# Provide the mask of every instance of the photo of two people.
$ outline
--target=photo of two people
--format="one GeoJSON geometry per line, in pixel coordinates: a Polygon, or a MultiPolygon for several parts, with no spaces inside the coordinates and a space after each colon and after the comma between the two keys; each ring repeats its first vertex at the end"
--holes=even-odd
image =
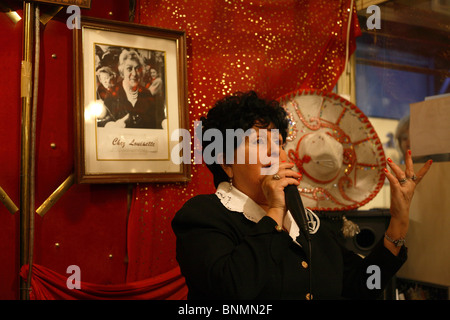
{"type": "Polygon", "coordinates": [[[165,61],[164,52],[160,51],[138,49],[123,47],[95,44],[96,86],[97,100],[103,101],[103,109],[97,117],[97,127],[131,128],[154,129],[163,129],[162,123],[166,116],[166,99],[164,82],[165,74],[165,61]]]}

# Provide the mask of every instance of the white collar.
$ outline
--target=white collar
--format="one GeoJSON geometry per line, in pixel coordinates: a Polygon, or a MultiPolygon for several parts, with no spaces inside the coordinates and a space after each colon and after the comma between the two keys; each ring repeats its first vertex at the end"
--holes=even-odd
{"type": "MultiPolygon", "coordinates": [[[[215,193],[225,207],[231,211],[242,212],[247,219],[256,223],[267,214],[266,213],[263,208],[246,195],[234,187],[230,187],[230,182],[221,182],[218,187],[216,193],[215,193]]],[[[299,228],[288,210],[283,222],[283,226],[289,233],[293,241],[297,243],[296,239],[299,235],[299,228]]]]}

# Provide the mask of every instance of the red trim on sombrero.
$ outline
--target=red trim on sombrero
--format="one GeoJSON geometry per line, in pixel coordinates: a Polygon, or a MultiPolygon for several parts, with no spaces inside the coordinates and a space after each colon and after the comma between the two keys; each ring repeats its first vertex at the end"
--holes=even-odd
{"type": "Polygon", "coordinates": [[[352,210],[366,204],[373,199],[384,185],[385,175],[383,170],[386,166],[386,160],[382,146],[378,136],[371,124],[368,117],[354,104],[335,94],[314,89],[304,89],[292,92],[283,96],[278,99],[288,112],[291,125],[287,145],[294,144],[291,148],[286,148],[289,158],[303,175],[299,189],[301,194],[309,204],[304,206],[316,210],[328,211],[347,210],[352,210]],[[306,153],[302,158],[299,154],[299,146],[305,136],[319,130],[323,130],[341,144],[343,148],[343,163],[340,170],[333,179],[322,181],[303,169],[303,164],[309,160],[306,153]],[[323,100],[307,98],[306,101],[301,101],[303,96],[309,97],[315,95],[323,100]],[[311,100],[311,104],[302,107],[302,103],[308,103],[311,100]],[[336,106],[336,113],[332,110],[336,106]],[[346,121],[342,121],[345,117],[346,121]]]}

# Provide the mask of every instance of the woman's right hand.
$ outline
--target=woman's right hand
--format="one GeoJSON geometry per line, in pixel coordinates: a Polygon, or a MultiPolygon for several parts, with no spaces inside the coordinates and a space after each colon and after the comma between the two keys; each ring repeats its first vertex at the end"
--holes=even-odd
{"type": "Polygon", "coordinates": [[[262,182],[262,189],[267,201],[268,208],[267,215],[276,221],[280,227],[283,223],[284,217],[287,211],[285,203],[285,195],[284,190],[286,186],[291,185],[299,186],[300,182],[299,181],[302,177],[300,173],[292,170],[294,163],[282,162],[279,165],[279,171],[274,175],[269,175],[265,176],[262,182]]]}
{"type": "Polygon", "coordinates": [[[116,121],[112,121],[108,122],[105,126],[105,128],[109,127],[114,128],[125,128],[126,126],[125,121],[128,120],[129,116],[129,113],[127,113],[124,117],[116,121]]]}

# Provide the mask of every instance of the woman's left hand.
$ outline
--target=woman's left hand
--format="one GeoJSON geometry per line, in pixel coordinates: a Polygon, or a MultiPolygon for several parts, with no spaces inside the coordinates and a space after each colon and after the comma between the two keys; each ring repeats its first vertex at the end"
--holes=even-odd
{"type": "Polygon", "coordinates": [[[299,180],[301,177],[300,173],[292,170],[295,164],[282,161],[279,165],[277,175],[268,175],[263,178],[261,185],[264,195],[267,201],[267,215],[275,220],[280,227],[283,223],[284,217],[286,213],[285,195],[284,191],[285,187],[291,184],[297,186],[300,184],[299,180]]]}
{"type": "MultiPolygon", "coordinates": [[[[388,159],[388,163],[392,171],[392,173],[385,169],[386,176],[390,183],[391,197],[391,203],[390,210],[391,218],[389,226],[386,232],[390,239],[403,239],[406,235],[409,225],[409,211],[414,192],[416,187],[424,177],[430,168],[432,163],[432,160],[427,161],[423,167],[416,174],[414,171],[412,158],[410,149],[405,156],[405,163],[406,167],[404,171],[390,159],[388,159]]],[[[393,250],[398,254],[399,249],[393,250]]],[[[390,243],[388,246],[391,247],[390,243]]]]}

